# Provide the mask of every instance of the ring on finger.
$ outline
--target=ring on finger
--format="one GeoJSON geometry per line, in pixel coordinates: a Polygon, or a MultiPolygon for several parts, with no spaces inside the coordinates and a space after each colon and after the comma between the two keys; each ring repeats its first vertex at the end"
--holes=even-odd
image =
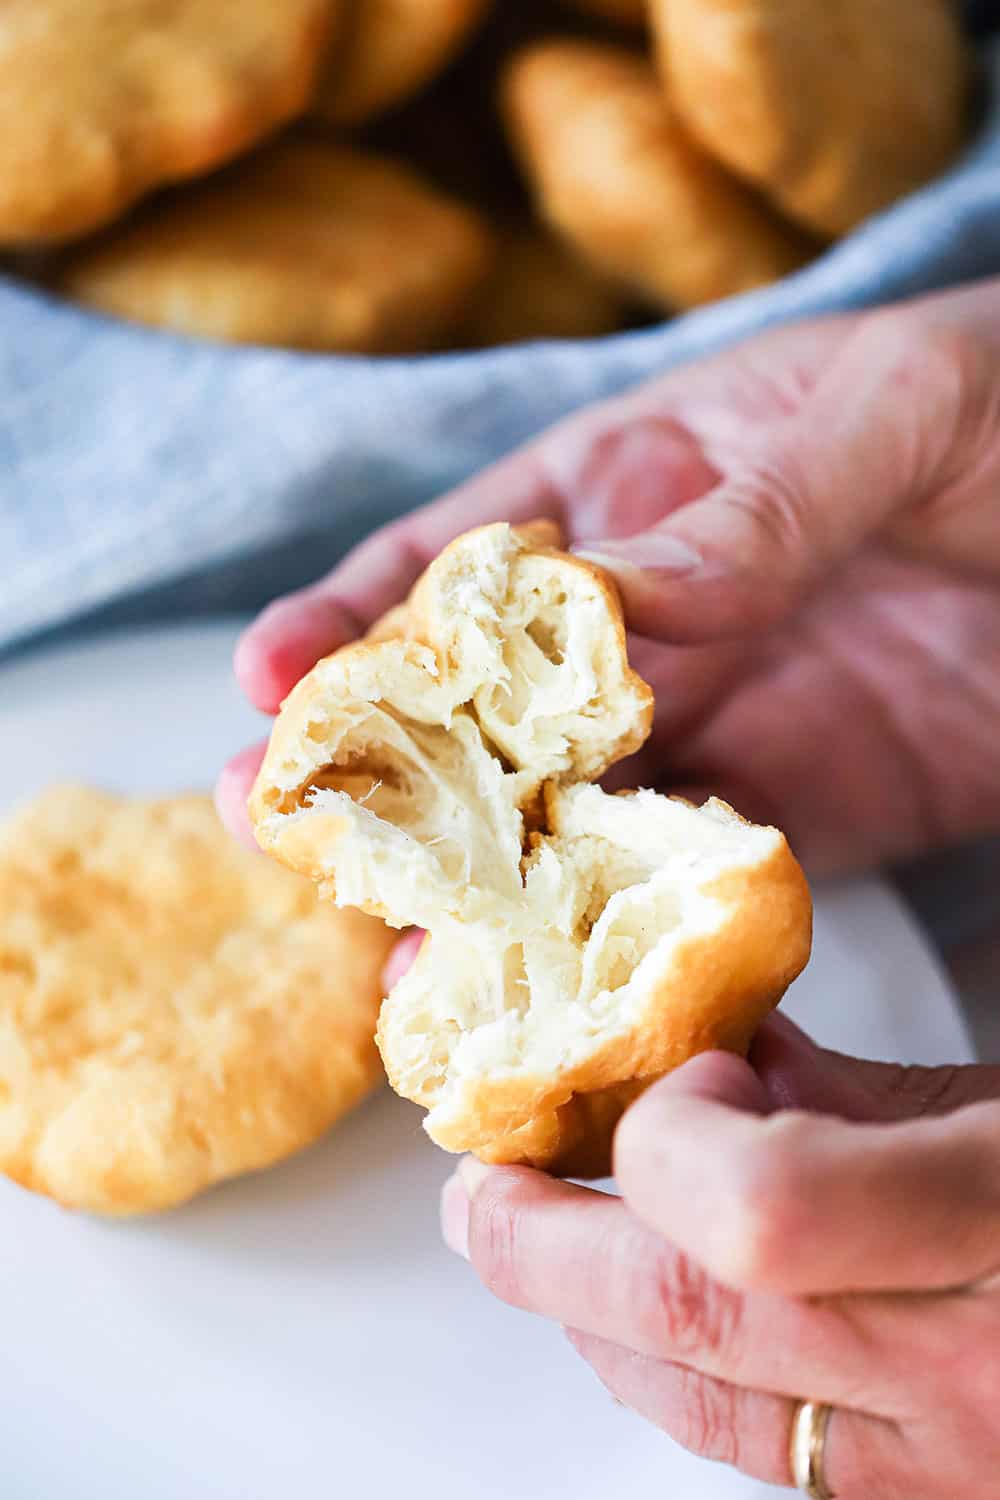
{"type": "Polygon", "coordinates": [[[793,1479],[797,1488],[812,1500],[836,1500],[827,1481],[825,1471],[825,1456],[828,1428],[833,1409],[829,1404],[801,1399],[795,1408],[790,1436],[789,1455],[793,1479]]]}

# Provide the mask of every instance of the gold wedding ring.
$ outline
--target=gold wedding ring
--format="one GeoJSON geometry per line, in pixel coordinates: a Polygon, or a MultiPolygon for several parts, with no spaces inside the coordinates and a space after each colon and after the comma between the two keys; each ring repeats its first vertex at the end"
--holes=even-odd
{"type": "Polygon", "coordinates": [[[796,1406],[793,1418],[789,1448],[790,1462],[794,1482],[798,1489],[812,1500],[834,1500],[834,1495],[826,1480],[824,1468],[825,1451],[828,1428],[833,1408],[829,1404],[802,1400],[796,1406]]]}

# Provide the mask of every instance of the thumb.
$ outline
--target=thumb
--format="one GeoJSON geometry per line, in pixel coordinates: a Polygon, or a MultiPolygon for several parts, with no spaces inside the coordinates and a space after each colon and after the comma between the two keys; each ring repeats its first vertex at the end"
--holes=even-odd
{"type": "Polygon", "coordinates": [[[915,313],[874,314],[843,342],[824,372],[789,412],[753,430],[730,433],[718,442],[716,413],[700,425],[697,411],[689,419],[721,479],[705,496],[677,509],[653,527],[632,537],[598,540],[575,550],[613,573],[621,590],[629,627],[640,634],[676,642],[702,642],[765,628],[785,618],[811,589],[869,540],[951,479],[973,378],[960,336],[925,329],[915,313]]]}

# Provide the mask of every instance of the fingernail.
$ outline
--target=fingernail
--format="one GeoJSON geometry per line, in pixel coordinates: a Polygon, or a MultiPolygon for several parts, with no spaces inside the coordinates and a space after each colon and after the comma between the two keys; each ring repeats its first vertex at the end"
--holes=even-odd
{"type": "Polygon", "coordinates": [[[483,1183],[493,1170],[489,1165],[482,1162],[472,1155],[466,1155],[461,1160],[458,1167],[458,1173],[470,1200],[474,1199],[483,1183]]]}
{"type": "Polygon", "coordinates": [[[442,1235],[448,1248],[465,1259],[469,1260],[469,1198],[457,1172],[449,1178],[442,1189],[440,1208],[440,1219],[442,1235]]]}
{"type": "Polygon", "coordinates": [[[683,539],[668,533],[652,532],[635,537],[623,539],[604,539],[573,548],[575,555],[613,573],[632,570],[653,570],[678,576],[684,576],[701,570],[704,565],[702,554],[683,539]]]}

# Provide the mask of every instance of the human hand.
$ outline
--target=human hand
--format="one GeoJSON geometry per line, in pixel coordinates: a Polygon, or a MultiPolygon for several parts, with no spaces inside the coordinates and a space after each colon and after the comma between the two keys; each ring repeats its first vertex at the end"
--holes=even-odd
{"type": "MultiPolygon", "coordinates": [[[[1000,281],[888,309],[782,329],[669,375],[563,423],[449,496],[376,533],[318,584],[269,606],[245,635],[237,651],[236,672],[253,702],[270,712],[318,658],[359,634],[403,596],[428,561],[459,531],[492,520],[550,515],[562,523],[571,544],[613,567],[623,592],[633,662],[657,692],[657,719],[648,746],[616,771],[617,784],[649,784],[689,793],[716,790],[750,818],[779,823],[812,873],[858,868],[1000,826],[1000,789],[995,748],[1000,736],[1000,281]]],[[[231,762],[220,783],[219,804],[229,824],[247,833],[245,799],[262,753],[257,748],[231,762]]]]}
{"type": "Polygon", "coordinates": [[[441,1206],[445,1237],[498,1297],[564,1324],[571,1341],[614,1395],[690,1449],[775,1484],[792,1483],[787,1447],[797,1398],[832,1403],[824,1470],[837,1500],[993,1500],[1000,1486],[1000,1068],[907,1069],[841,1057],[818,1048],[784,1017],[774,1016],[759,1033],[751,1065],[726,1053],[704,1053],[652,1087],[625,1114],[616,1134],[615,1164],[622,1200],[553,1179],[528,1168],[489,1168],[467,1157],[445,1187],[441,1206]]]}

